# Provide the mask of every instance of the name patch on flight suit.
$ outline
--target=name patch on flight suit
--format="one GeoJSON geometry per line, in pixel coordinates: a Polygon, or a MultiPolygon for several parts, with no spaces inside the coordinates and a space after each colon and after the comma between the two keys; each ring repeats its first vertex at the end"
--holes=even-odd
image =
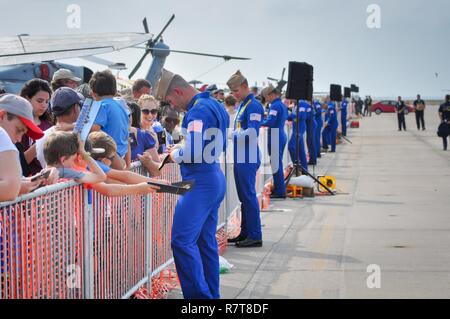
{"type": "Polygon", "coordinates": [[[278,112],[275,110],[271,110],[269,113],[269,115],[271,115],[276,116],[278,112]]]}
{"type": "Polygon", "coordinates": [[[195,121],[191,121],[188,125],[187,132],[197,132],[201,133],[202,131],[203,126],[203,122],[200,120],[193,120],[195,121]]]}
{"type": "Polygon", "coordinates": [[[300,107],[299,110],[299,112],[305,112],[306,111],[305,107],[300,107]]]}
{"type": "Polygon", "coordinates": [[[250,121],[256,121],[261,122],[261,114],[256,113],[252,113],[251,115],[250,113],[250,121]]]}

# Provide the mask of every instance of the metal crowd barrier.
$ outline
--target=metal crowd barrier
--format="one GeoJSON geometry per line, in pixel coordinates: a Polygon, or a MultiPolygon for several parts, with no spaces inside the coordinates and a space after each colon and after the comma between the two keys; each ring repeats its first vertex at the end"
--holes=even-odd
{"type": "MultiPolygon", "coordinates": [[[[67,298],[71,299],[94,298],[129,298],[144,284],[151,288],[151,279],[173,263],[171,247],[171,230],[174,211],[178,196],[167,194],[157,194],[142,196],[107,197],[84,187],[72,181],[41,188],[33,193],[17,198],[14,202],[0,202],[0,299],[35,298],[67,298]]],[[[221,167],[227,179],[227,193],[219,211],[218,232],[226,229],[228,221],[231,215],[239,212],[240,204],[236,191],[233,170],[233,165],[228,158],[222,162],[221,167]]],[[[264,190],[264,186],[271,178],[270,160],[267,150],[267,129],[261,129],[260,146],[262,154],[262,165],[258,173],[256,189],[259,197],[264,190]]],[[[177,181],[181,179],[178,164],[168,164],[163,169],[161,178],[170,181],[177,181]]],[[[133,163],[132,171],[144,175],[148,175],[139,163],[133,163]]],[[[286,167],[290,162],[286,146],[283,163],[286,167]]],[[[232,158],[232,143],[226,153],[232,158]]]]}
{"type": "Polygon", "coordinates": [[[0,202],[0,299],[33,298],[84,298],[85,294],[81,287],[85,277],[85,250],[83,233],[85,201],[86,191],[74,182],[70,182],[42,188],[31,194],[19,197],[15,202],[0,202]]]}

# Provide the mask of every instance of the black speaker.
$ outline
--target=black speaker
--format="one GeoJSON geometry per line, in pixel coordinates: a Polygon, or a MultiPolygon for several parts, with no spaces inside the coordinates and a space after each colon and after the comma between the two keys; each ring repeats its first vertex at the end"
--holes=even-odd
{"type": "Polygon", "coordinates": [[[331,84],[330,87],[330,97],[331,101],[341,101],[342,99],[342,90],[341,85],[331,84]]]}
{"type": "Polygon", "coordinates": [[[359,89],[356,85],[352,84],[351,85],[351,92],[353,92],[358,93],[359,91],[359,89]]]}
{"type": "Polygon", "coordinates": [[[298,100],[312,100],[313,94],[313,66],[306,63],[295,62],[291,61],[289,64],[288,82],[287,86],[286,97],[287,99],[298,100]]]}
{"type": "Polygon", "coordinates": [[[344,87],[344,97],[346,98],[350,98],[351,96],[351,88],[347,87],[344,87]]]}

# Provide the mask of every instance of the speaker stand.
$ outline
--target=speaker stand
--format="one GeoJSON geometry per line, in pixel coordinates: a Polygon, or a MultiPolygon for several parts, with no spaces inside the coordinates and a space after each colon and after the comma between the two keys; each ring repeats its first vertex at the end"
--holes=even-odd
{"type": "Polygon", "coordinates": [[[331,195],[335,195],[335,193],[322,183],[314,176],[307,171],[301,164],[299,159],[300,155],[300,144],[299,121],[299,100],[295,100],[296,102],[295,108],[296,114],[295,118],[296,132],[296,157],[294,162],[293,160],[293,168],[286,179],[285,184],[288,185],[294,173],[296,177],[302,175],[306,175],[310,177],[317,183],[327,190],[331,195]]]}

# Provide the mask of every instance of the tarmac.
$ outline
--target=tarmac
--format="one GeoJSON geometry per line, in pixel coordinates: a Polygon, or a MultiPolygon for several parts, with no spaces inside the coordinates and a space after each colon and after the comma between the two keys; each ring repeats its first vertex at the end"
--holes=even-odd
{"type": "MultiPolygon", "coordinates": [[[[274,299],[383,298],[450,298],[450,151],[443,152],[441,139],[436,134],[439,121],[437,113],[438,106],[428,106],[425,113],[426,131],[417,131],[414,113],[406,116],[407,132],[398,132],[396,114],[384,114],[360,119],[360,129],[348,129],[348,137],[354,144],[344,143],[337,145],[337,153],[325,153],[315,169],[315,174],[336,176],[338,195],[272,201],[268,210],[261,212],[264,244],[262,248],[239,248],[229,245],[224,256],[234,266],[229,273],[221,275],[221,298],[230,299],[274,299]]],[[[181,290],[173,290],[168,298],[182,298],[181,290]]]]}

